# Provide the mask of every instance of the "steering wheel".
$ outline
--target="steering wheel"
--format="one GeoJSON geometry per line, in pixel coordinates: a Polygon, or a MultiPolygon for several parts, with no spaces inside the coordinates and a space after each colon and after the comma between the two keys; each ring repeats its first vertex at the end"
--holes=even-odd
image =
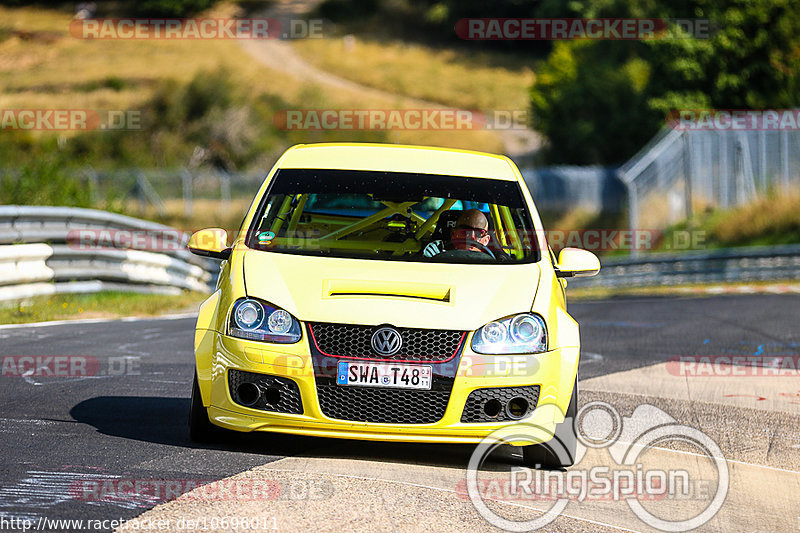
{"type": "Polygon", "coordinates": [[[475,241],[471,239],[465,239],[464,242],[468,247],[473,246],[477,248],[482,252],[489,255],[491,258],[496,260],[496,256],[494,254],[491,249],[479,242],[475,241]]]}

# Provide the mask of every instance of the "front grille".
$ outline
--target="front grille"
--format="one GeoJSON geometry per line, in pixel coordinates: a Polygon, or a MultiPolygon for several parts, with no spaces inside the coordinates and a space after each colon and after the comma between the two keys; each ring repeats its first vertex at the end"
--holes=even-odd
{"type": "Polygon", "coordinates": [[[517,420],[530,415],[537,405],[540,387],[536,386],[512,387],[499,387],[478,389],[471,392],[467,399],[461,419],[461,423],[495,422],[517,420]],[[528,410],[522,417],[514,418],[507,415],[505,408],[507,402],[516,397],[521,397],[528,401],[528,410]],[[486,409],[487,403],[494,400],[498,401],[503,408],[495,415],[487,414],[486,409]]]}
{"type": "Polygon", "coordinates": [[[276,412],[298,414],[303,414],[303,408],[300,391],[296,382],[292,379],[270,375],[247,372],[231,369],[228,373],[228,378],[231,397],[235,403],[254,409],[276,412]],[[244,383],[251,383],[258,387],[260,394],[255,403],[244,402],[239,393],[239,386],[244,383]]]}
{"type": "Polygon", "coordinates": [[[395,328],[400,333],[403,343],[399,352],[390,356],[377,354],[372,348],[371,343],[372,334],[379,328],[374,326],[323,323],[313,323],[308,325],[319,349],[324,354],[341,357],[395,360],[399,361],[406,360],[429,362],[447,361],[457,353],[465,336],[464,331],[406,328],[395,328]]]}
{"type": "Polygon", "coordinates": [[[383,389],[318,384],[317,389],[321,411],[326,417],[342,420],[394,424],[426,424],[438,422],[444,416],[450,395],[450,390],[429,390],[383,389]]]}

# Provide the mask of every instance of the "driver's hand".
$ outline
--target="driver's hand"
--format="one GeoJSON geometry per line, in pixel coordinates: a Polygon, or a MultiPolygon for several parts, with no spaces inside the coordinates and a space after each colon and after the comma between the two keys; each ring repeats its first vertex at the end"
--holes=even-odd
{"type": "Polygon", "coordinates": [[[445,250],[445,245],[444,241],[440,240],[436,240],[429,243],[423,250],[423,255],[426,257],[432,257],[441,253],[445,250]]]}

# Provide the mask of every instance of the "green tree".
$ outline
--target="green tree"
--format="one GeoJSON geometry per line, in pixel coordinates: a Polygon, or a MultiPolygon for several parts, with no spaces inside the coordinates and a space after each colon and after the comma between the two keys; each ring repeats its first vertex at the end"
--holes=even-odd
{"type": "Polygon", "coordinates": [[[650,65],[642,59],[611,43],[596,43],[588,41],[557,42],[547,61],[539,68],[531,95],[533,127],[547,136],[549,143],[547,158],[551,163],[592,164],[605,164],[619,159],[621,154],[633,153],[647,139],[657,131],[655,112],[649,107],[646,89],[650,75],[650,65]],[[608,57],[615,52],[628,57],[608,57]],[[613,62],[617,68],[607,68],[613,62]]]}
{"type": "Polygon", "coordinates": [[[796,107],[800,93],[800,0],[702,0],[638,3],[626,0],[588,0],[580,6],[579,16],[649,17],[671,19],[708,19],[711,23],[711,37],[688,35],[672,24],[666,38],[641,41],[570,41],[557,43],[548,57],[537,69],[537,79],[531,91],[531,104],[534,124],[549,140],[548,161],[556,163],[577,163],[618,164],[628,158],[665,124],[666,113],[674,109],[720,108],[729,109],[796,107]]]}

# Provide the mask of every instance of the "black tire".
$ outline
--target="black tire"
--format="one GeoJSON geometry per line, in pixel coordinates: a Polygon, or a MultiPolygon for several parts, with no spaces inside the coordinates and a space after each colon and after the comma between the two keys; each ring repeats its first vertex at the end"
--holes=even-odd
{"type": "Polygon", "coordinates": [[[566,412],[564,423],[557,424],[553,439],[544,443],[522,447],[523,457],[523,463],[529,467],[549,469],[565,468],[573,465],[575,460],[577,445],[576,421],[578,401],[578,384],[576,378],[570,402],[566,412]]]}
{"type": "Polygon", "coordinates": [[[221,430],[209,421],[207,409],[203,406],[198,381],[197,374],[195,373],[193,380],[189,418],[189,436],[192,441],[200,443],[206,443],[215,441],[220,435],[221,430]]]}

